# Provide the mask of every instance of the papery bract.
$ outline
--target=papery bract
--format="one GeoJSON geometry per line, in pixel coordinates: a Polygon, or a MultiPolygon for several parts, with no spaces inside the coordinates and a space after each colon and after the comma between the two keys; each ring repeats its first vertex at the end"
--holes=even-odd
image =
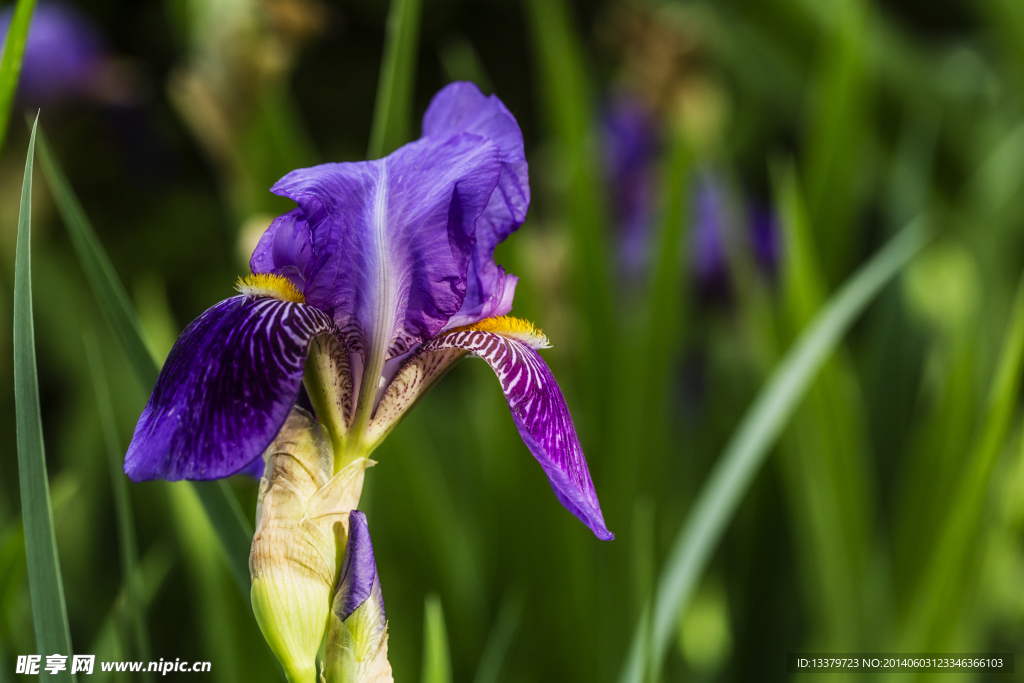
{"type": "Polygon", "coordinates": [[[265,473],[261,482],[256,517],[256,529],[250,556],[251,596],[254,614],[264,635],[292,683],[316,680],[316,654],[325,633],[334,586],[338,579],[339,559],[346,540],[349,512],[358,505],[365,469],[371,462],[364,459],[354,461],[332,476],[333,458],[330,444],[318,423],[304,410],[296,407],[265,455],[265,473]]]}

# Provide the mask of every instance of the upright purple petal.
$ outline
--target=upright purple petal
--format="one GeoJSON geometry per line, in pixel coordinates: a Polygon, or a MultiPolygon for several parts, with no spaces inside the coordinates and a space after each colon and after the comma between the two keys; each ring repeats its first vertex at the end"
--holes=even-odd
{"type": "Polygon", "coordinates": [[[135,481],[155,479],[217,479],[247,469],[267,448],[284,423],[299,393],[308,346],[314,337],[334,329],[329,317],[309,306],[275,299],[237,296],[217,304],[191,323],[177,340],[161,372],[155,388],[139,420],[125,459],[125,472],[135,481]]]}
{"type": "Polygon", "coordinates": [[[384,349],[389,359],[434,336],[462,306],[475,226],[495,187],[500,173],[498,146],[481,136],[464,133],[443,139],[424,138],[401,148],[382,160],[353,163],[331,163],[288,173],[271,190],[298,202],[298,209],[278,219],[261,241],[251,261],[254,272],[272,272],[288,276],[303,292],[307,303],[332,315],[352,350],[384,349]]]}
{"type": "Polygon", "coordinates": [[[262,236],[251,258],[250,266],[253,273],[274,273],[286,277],[302,292],[306,286],[306,276],[314,271],[315,263],[310,230],[301,209],[297,208],[276,218],[262,236]]]}
{"type": "MultiPolygon", "coordinates": [[[[335,613],[343,622],[371,596],[375,583],[379,584],[374,553],[365,514],[358,510],[353,510],[349,516],[349,530],[345,556],[333,607],[335,613]]],[[[384,613],[383,601],[381,597],[379,607],[382,617],[384,613]]]]}
{"type": "MultiPolygon", "coordinates": [[[[96,28],[79,12],[70,6],[57,2],[39,2],[34,11],[27,38],[18,92],[19,100],[25,105],[34,107],[52,105],[64,100],[88,95],[96,88],[106,57],[102,40],[96,28]]],[[[0,29],[5,41],[15,5],[10,4],[0,15],[0,29]]]]}
{"type": "Polygon", "coordinates": [[[620,93],[611,99],[601,117],[605,172],[611,206],[619,232],[618,253],[619,264],[627,278],[637,276],[647,263],[654,209],[658,144],[656,120],[649,108],[639,99],[620,93]]]}
{"type": "Polygon", "coordinates": [[[485,360],[497,375],[516,425],[524,441],[547,475],[559,501],[602,540],[611,540],[614,536],[606,527],[584,455],[567,406],[555,379],[550,370],[528,339],[514,331],[507,335],[476,329],[461,329],[441,336],[424,346],[424,353],[455,348],[467,350],[485,360]]]}
{"type": "Polygon", "coordinates": [[[504,315],[511,310],[517,279],[494,262],[494,249],[522,224],[529,208],[530,198],[528,171],[522,134],[515,118],[495,95],[484,96],[473,83],[457,82],[448,85],[436,94],[426,112],[423,121],[423,136],[441,139],[460,133],[470,133],[482,136],[498,146],[501,171],[497,186],[476,224],[475,239],[467,280],[465,299],[460,310],[448,323],[448,328],[470,324],[489,317],[504,315]]]}

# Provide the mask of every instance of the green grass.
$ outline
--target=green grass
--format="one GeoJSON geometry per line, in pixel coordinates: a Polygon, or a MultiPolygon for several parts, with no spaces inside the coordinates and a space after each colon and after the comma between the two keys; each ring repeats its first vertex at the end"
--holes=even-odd
{"type": "Polygon", "coordinates": [[[387,33],[384,56],[381,65],[367,159],[377,159],[387,155],[409,140],[412,132],[412,108],[417,62],[421,7],[421,0],[391,0],[387,23],[387,33]]]}
{"type": "Polygon", "coordinates": [[[424,607],[423,665],[421,683],[452,683],[451,660],[448,639],[443,610],[440,599],[436,594],[426,596],[424,607]]]}
{"type": "MultiPolygon", "coordinates": [[[[56,158],[41,135],[41,149],[45,174],[81,265],[104,318],[124,350],[139,381],[147,391],[152,389],[159,374],[159,367],[148,350],[137,315],[118,277],[56,158]]],[[[192,482],[220,540],[226,562],[239,592],[247,598],[249,593],[248,557],[253,533],[252,525],[242,511],[234,495],[223,481],[210,482],[192,482]]]]}
{"type": "MultiPolygon", "coordinates": [[[[72,655],[72,649],[60,562],[58,556],[44,446],[36,361],[36,347],[33,314],[31,260],[32,186],[37,122],[34,122],[29,143],[20,203],[15,274],[14,337],[14,380],[17,429],[17,445],[25,550],[36,649],[39,653],[72,655]]],[[[42,674],[56,680],[74,680],[69,667],[65,671],[54,675],[42,674]]]]}
{"type": "MultiPolygon", "coordinates": [[[[657,680],[668,648],[680,618],[717,544],[755,476],[790,417],[799,405],[822,365],[830,356],[851,324],[883,287],[927,241],[928,233],[921,218],[907,227],[870,261],[861,268],[822,308],[777,366],[738,426],[697,499],[685,525],[680,529],[661,574],[655,598],[647,655],[639,655],[648,662],[647,666],[635,666],[628,670],[634,677],[648,671],[649,680],[657,680]]],[[[645,643],[647,626],[642,621],[634,635],[634,643],[645,643]]],[[[643,677],[623,679],[642,681],[643,677]]]]}

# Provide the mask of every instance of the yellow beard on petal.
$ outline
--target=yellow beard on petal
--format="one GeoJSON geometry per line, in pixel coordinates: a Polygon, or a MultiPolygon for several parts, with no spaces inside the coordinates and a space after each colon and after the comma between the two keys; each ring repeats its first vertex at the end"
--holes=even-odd
{"type": "Polygon", "coordinates": [[[258,273],[238,278],[235,286],[238,291],[245,296],[266,297],[297,303],[304,303],[304,296],[294,285],[291,281],[283,276],[269,273],[258,273]]]}
{"type": "Polygon", "coordinates": [[[451,333],[463,331],[483,331],[518,340],[534,349],[550,348],[551,344],[542,331],[531,322],[510,316],[500,316],[485,319],[474,324],[453,329],[451,333]]]}

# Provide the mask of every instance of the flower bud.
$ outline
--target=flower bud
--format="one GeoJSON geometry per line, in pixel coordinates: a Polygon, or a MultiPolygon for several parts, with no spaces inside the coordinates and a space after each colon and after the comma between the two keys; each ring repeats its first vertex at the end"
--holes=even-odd
{"type": "Polygon", "coordinates": [[[365,514],[354,509],[350,515],[350,526],[341,578],[333,600],[329,621],[327,647],[327,683],[393,683],[392,670],[387,658],[387,625],[381,589],[365,514]]]}
{"type": "Polygon", "coordinates": [[[258,624],[291,683],[316,683],[316,653],[324,635],[348,524],[348,513],[358,505],[365,468],[374,463],[364,458],[356,460],[331,477],[334,456],[330,444],[319,424],[304,410],[296,407],[265,455],[265,470],[261,482],[256,517],[256,528],[250,557],[251,601],[258,624]]]}

